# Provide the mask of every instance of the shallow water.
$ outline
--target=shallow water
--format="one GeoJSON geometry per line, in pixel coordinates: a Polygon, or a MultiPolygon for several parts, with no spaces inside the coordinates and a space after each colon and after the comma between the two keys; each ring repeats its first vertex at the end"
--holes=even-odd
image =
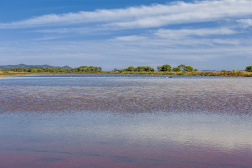
{"type": "Polygon", "coordinates": [[[195,76],[177,75],[159,75],[141,74],[42,74],[38,75],[32,75],[18,76],[14,76],[17,77],[53,77],[51,78],[56,77],[108,77],[106,78],[118,77],[123,78],[121,77],[130,78],[164,78],[173,77],[177,78],[180,77],[184,77],[193,78],[191,77],[198,78],[224,78],[221,76],[195,76]]]}
{"type": "Polygon", "coordinates": [[[0,94],[1,98],[0,107],[0,167],[251,167],[252,163],[252,83],[250,78],[188,79],[128,79],[4,79],[0,80],[0,94]]]}

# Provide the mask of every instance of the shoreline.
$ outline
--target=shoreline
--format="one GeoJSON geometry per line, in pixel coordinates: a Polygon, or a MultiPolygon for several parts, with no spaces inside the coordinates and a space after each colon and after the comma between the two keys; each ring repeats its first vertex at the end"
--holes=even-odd
{"type": "MultiPolygon", "coordinates": [[[[242,71],[232,71],[224,72],[208,71],[204,71],[184,72],[127,72],[123,73],[113,72],[91,73],[32,73],[12,72],[8,72],[4,73],[0,71],[0,78],[4,78],[8,77],[9,78],[14,76],[18,76],[16,78],[19,76],[36,75],[140,75],[146,75],[151,77],[152,76],[161,76],[159,77],[152,77],[155,78],[166,78],[163,76],[167,75],[172,76],[175,78],[174,76],[179,77],[179,76],[188,77],[252,77],[252,72],[242,71]]],[[[97,77],[84,77],[87,78],[99,78],[97,77]]],[[[101,78],[113,78],[111,77],[98,77],[101,78]]],[[[112,77],[115,78],[122,78],[122,77],[112,77]]],[[[50,78],[54,78],[52,77],[47,77],[50,78]]],[[[124,77],[123,78],[127,78],[128,77],[124,77]]],[[[140,77],[138,78],[142,78],[144,77],[140,77]]],[[[21,77],[24,78],[26,77],[21,77]]],[[[38,77],[41,78],[43,77],[38,77]]]]}
{"type": "Polygon", "coordinates": [[[181,75],[175,76],[165,76],[161,75],[159,76],[155,76],[151,77],[151,75],[147,76],[120,76],[116,77],[114,76],[108,77],[110,76],[100,77],[102,76],[95,77],[46,77],[48,76],[42,77],[44,76],[38,77],[24,77],[14,76],[16,77],[10,76],[0,76],[0,79],[83,79],[81,78],[85,79],[86,78],[86,79],[105,78],[103,79],[110,78],[166,78],[164,79],[169,78],[227,78],[236,77],[234,76],[179,76],[181,75]]]}

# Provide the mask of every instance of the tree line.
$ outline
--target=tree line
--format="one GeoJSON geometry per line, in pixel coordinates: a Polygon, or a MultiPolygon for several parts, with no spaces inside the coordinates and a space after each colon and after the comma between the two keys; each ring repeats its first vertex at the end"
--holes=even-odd
{"type": "MultiPolygon", "coordinates": [[[[99,73],[103,72],[101,67],[87,66],[81,66],[79,67],[70,69],[66,68],[61,68],[55,67],[51,68],[45,67],[41,67],[17,68],[2,70],[3,71],[23,72],[36,73],[99,73]]],[[[157,66],[157,70],[160,72],[188,72],[197,71],[199,70],[195,69],[191,66],[187,66],[184,64],[180,64],[179,66],[175,67],[171,67],[170,65],[166,64],[165,65],[159,66],[157,66]]],[[[115,69],[111,71],[113,72],[117,72],[121,73],[126,72],[153,72],[155,71],[154,68],[153,68],[149,66],[140,66],[136,67],[130,66],[128,68],[124,69],[115,69]]],[[[252,65],[246,67],[245,71],[250,72],[252,72],[252,65]]]]}
{"type": "Polygon", "coordinates": [[[5,71],[23,72],[38,73],[97,73],[102,72],[102,68],[101,67],[85,66],[81,66],[73,69],[61,68],[54,67],[52,68],[44,67],[38,68],[40,67],[21,68],[6,69],[5,71]]]}
{"type": "Polygon", "coordinates": [[[116,67],[113,71],[112,69],[112,72],[121,72],[119,73],[126,72],[154,72],[155,71],[154,68],[153,68],[149,66],[139,66],[135,68],[136,67],[130,66],[128,68],[124,69],[116,69],[116,67]]]}
{"type": "MultiPolygon", "coordinates": [[[[157,66],[157,70],[161,72],[172,72],[170,71],[177,72],[186,72],[184,71],[188,72],[197,71],[199,70],[195,69],[191,66],[187,66],[183,64],[182,64],[177,67],[173,67],[173,69],[170,65],[166,64],[165,65],[159,66],[157,66]]],[[[153,68],[149,66],[139,66],[135,68],[136,67],[130,66],[128,68],[124,69],[116,69],[116,67],[113,71],[112,69],[112,72],[121,72],[119,73],[126,72],[153,72],[155,71],[154,68],[153,68]]]]}
{"type": "Polygon", "coordinates": [[[181,64],[177,67],[173,67],[173,69],[170,65],[166,64],[165,65],[159,66],[157,67],[158,71],[162,71],[171,72],[171,71],[176,72],[187,72],[198,71],[198,69],[195,69],[191,66],[187,66],[183,64],[181,64]]]}

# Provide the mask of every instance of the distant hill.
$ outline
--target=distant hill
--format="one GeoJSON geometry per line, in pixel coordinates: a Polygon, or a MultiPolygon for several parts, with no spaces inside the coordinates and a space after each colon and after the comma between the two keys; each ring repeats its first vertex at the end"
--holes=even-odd
{"type": "Polygon", "coordinates": [[[4,65],[0,66],[0,69],[8,69],[19,68],[23,68],[38,67],[39,68],[44,67],[51,68],[55,67],[59,68],[72,69],[72,68],[66,65],[67,66],[61,66],[63,67],[57,66],[51,66],[46,64],[44,65],[29,65],[23,64],[19,64],[17,65],[4,65]]]}

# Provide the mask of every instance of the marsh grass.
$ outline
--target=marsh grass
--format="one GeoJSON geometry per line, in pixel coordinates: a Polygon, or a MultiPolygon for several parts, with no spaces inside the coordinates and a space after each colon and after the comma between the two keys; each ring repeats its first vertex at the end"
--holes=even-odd
{"type": "Polygon", "coordinates": [[[207,71],[197,71],[195,72],[184,72],[180,73],[181,75],[196,76],[222,76],[237,77],[251,77],[252,75],[252,73],[251,72],[243,71],[231,71],[223,72],[207,71]]]}
{"type": "Polygon", "coordinates": [[[20,72],[8,71],[4,71],[0,70],[0,75],[23,75],[32,74],[28,72],[20,72]]]}
{"type": "MultiPolygon", "coordinates": [[[[177,75],[194,76],[216,76],[233,77],[252,77],[252,72],[242,71],[229,71],[225,72],[207,71],[202,71],[184,72],[147,72],[143,71],[141,72],[121,72],[123,73],[115,72],[104,72],[101,74],[133,74],[150,75],[177,75]]],[[[1,71],[0,69],[0,75],[25,75],[32,74],[34,73],[27,72],[23,72],[5,71],[1,71]]]]}
{"type": "Polygon", "coordinates": [[[235,77],[252,77],[252,72],[242,71],[229,71],[225,72],[207,71],[195,71],[191,72],[129,72],[131,73],[127,72],[120,73],[118,72],[110,72],[110,74],[132,74],[155,75],[177,75],[194,76],[218,76],[235,77]]]}

